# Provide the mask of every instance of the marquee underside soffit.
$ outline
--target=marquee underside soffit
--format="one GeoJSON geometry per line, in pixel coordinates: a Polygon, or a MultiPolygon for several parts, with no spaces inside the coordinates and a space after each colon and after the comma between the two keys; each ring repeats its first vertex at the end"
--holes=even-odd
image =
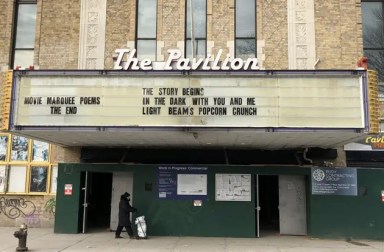
{"type": "Polygon", "coordinates": [[[50,142],[51,143],[66,146],[86,146],[109,147],[156,147],[160,148],[175,147],[208,148],[253,148],[274,150],[279,149],[305,148],[310,147],[333,148],[361,139],[365,134],[350,131],[332,130],[316,130],[297,132],[268,132],[259,130],[235,129],[187,129],[163,128],[159,129],[143,128],[128,129],[124,128],[101,128],[92,130],[84,129],[69,130],[65,129],[45,130],[29,130],[13,131],[13,133],[50,142]]]}

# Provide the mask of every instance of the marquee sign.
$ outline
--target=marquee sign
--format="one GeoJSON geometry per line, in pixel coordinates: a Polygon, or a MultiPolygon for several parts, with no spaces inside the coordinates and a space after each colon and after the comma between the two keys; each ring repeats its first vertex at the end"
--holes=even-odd
{"type": "Polygon", "coordinates": [[[171,127],[271,127],[298,128],[354,128],[364,129],[365,123],[363,82],[361,75],[334,75],[320,76],[307,74],[273,75],[275,76],[261,75],[255,76],[243,74],[233,75],[181,75],[137,74],[133,75],[119,74],[113,71],[109,76],[96,71],[82,75],[77,72],[50,72],[36,71],[29,74],[16,76],[14,86],[15,94],[12,112],[14,126],[97,126],[143,127],[148,126],[171,127]]]}

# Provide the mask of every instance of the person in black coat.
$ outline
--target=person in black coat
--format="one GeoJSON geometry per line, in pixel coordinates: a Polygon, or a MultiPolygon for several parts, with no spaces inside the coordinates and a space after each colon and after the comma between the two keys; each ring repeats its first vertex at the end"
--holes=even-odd
{"type": "Polygon", "coordinates": [[[120,235],[124,226],[130,238],[134,238],[133,231],[131,226],[130,215],[131,212],[135,212],[138,210],[137,209],[131,206],[129,202],[130,200],[130,194],[126,192],[120,197],[119,208],[119,212],[118,225],[115,234],[115,238],[124,238],[120,236],[120,235]]]}

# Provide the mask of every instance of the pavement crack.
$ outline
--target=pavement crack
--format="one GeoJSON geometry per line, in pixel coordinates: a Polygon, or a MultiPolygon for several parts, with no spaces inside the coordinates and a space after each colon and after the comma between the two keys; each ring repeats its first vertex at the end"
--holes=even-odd
{"type": "Polygon", "coordinates": [[[348,239],[345,241],[354,245],[361,246],[370,246],[368,244],[362,243],[363,242],[353,241],[352,239],[348,239]]]}
{"type": "Polygon", "coordinates": [[[59,252],[63,251],[69,248],[82,242],[86,240],[88,237],[84,237],[83,239],[76,241],[78,242],[73,243],[70,245],[62,249],[56,251],[59,252]]]}

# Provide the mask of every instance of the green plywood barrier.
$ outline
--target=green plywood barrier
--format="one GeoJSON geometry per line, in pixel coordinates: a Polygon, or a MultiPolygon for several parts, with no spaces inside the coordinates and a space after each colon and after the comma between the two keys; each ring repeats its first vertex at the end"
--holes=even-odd
{"type": "Polygon", "coordinates": [[[359,196],[323,196],[313,195],[311,202],[311,222],[312,230],[311,235],[315,237],[353,239],[371,239],[384,240],[384,202],[381,201],[381,191],[384,190],[384,169],[358,169],[357,173],[358,177],[359,196]]]}
{"type": "MultiPolygon", "coordinates": [[[[247,166],[208,166],[207,178],[208,182],[208,200],[204,200],[201,207],[193,207],[193,200],[160,200],[157,196],[157,166],[151,165],[129,165],[107,164],[62,164],[59,168],[59,175],[57,197],[58,202],[55,225],[55,233],[76,233],[81,231],[79,224],[81,220],[80,192],[81,171],[98,172],[131,171],[134,175],[133,196],[134,204],[139,210],[139,215],[146,215],[149,235],[203,236],[252,237],[256,237],[255,218],[255,199],[249,202],[237,202],[215,201],[215,173],[253,174],[259,173],[268,174],[304,174],[308,173],[309,169],[287,167],[282,169],[278,167],[258,168],[247,166]],[[64,184],[73,184],[73,195],[69,196],[64,195],[64,184]],[[152,191],[145,190],[146,184],[152,184],[152,191]]],[[[252,195],[256,194],[252,186],[252,195]]],[[[252,184],[254,184],[252,175],[252,184]]]]}
{"type": "MultiPolygon", "coordinates": [[[[148,176],[147,170],[141,169],[135,173],[135,182],[134,186],[135,194],[135,203],[139,209],[146,217],[148,221],[148,232],[152,235],[192,236],[222,236],[245,237],[255,237],[255,224],[254,201],[248,202],[219,202],[215,201],[215,172],[229,172],[225,167],[214,167],[210,166],[208,169],[208,200],[202,202],[202,207],[197,207],[193,206],[193,200],[161,200],[157,198],[156,179],[156,167],[152,167],[151,177],[148,176]],[[136,195],[149,179],[154,183],[154,189],[150,194],[146,192],[136,195]]],[[[238,168],[235,173],[250,173],[249,169],[238,168]]]]}
{"type": "Polygon", "coordinates": [[[147,216],[148,235],[171,236],[206,236],[229,237],[256,237],[255,221],[254,176],[252,176],[252,202],[239,202],[215,201],[215,174],[220,173],[277,175],[281,174],[290,175],[305,175],[307,183],[307,219],[308,235],[315,237],[350,238],[384,239],[384,204],[381,200],[380,193],[384,188],[384,169],[358,169],[358,178],[359,196],[327,196],[311,195],[310,180],[311,169],[302,167],[266,167],[244,166],[217,166],[209,165],[207,174],[208,184],[208,200],[204,200],[201,207],[195,207],[192,200],[159,200],[157,194],[157,165],[94,164],[60,164],[59,169],[55,233],[79,233],[80,211],[80,192],[81,172],[85,171],[96,172],[105,172],[128,171],[133,173],[133,205],[139,209],[138,214],[147,216]],[[64,184],[73,184],[73,196],[64,196],[64,184]]]}
{"type": "Polygon", "coordinates": [[[81,177],[79,171],[74,169],[72,165],[63,165],[59,164],[58,179],[56,201],[56,208],[54,230],[55,233],[78,233],[78,227],[80,206],[79,201],[81,192],[80,191],[80,181],[81,177]],[[64,195],[64,189],[66,183],[72,185],[72,196],[64,195]]]}

